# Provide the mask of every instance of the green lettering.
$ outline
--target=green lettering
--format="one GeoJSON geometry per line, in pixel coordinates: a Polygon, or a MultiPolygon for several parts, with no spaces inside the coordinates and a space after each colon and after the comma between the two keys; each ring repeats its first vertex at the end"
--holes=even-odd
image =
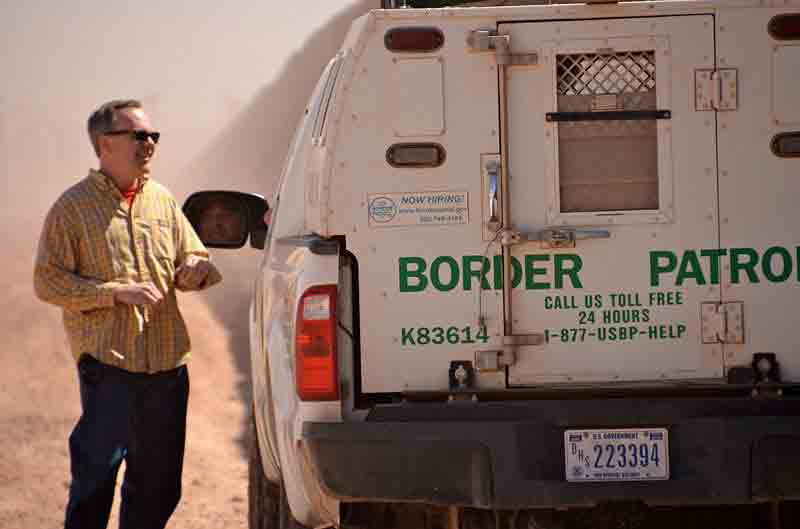
{"type": "Polygon", "coordinates": [[[765,277],[772,282],[784,282],[790,277],[792,270],[792,259],[790,253],[785,248],[779,247],[771,247],[764,252],[762,259],[762,269],[765,277]],[[775,273],[772,266],[773,262],[772,256],[780,256],[782,263],[782,271],[779,273],[775,273]]]}
{"type": "Polygon", "coordinates": [[[520,284],[523,277],[522,266],[519,260],[512,256],[511,260],[512,268],[512,288],[517,288],[520,284]]]}
{"type": "Polygon", "coordinates": [[[564,287],[564,276],[569,276],[573,288],[583,288],[577,273],[582,269],[582,260],[579,255],[565,254],[558,254],[554,256],[555,289],[560,289],[564,287]],[[568,262],[572,264],[569,266],[564,266],[568,262]]]}
{"type": "Polygon", "coordinates": [[[432,286],[440,291],[449,291],[456,287],[459,282],[459,269],[457,261],[453,257],[447,256],[439,256],[431,264],[430,274],[432,286]],[[449,268],[449,281],[446,283],[442,282],[440,273],[443,265],[446,264],[449,268]]]}
{"type": "MultiPolygon", "coordinates": [[[[503,260],[502,255],[496,255],[493,257],[494,277],[495,289],[503,289],[503,260]]],[[[521,265],[517,259],[513,255],[511,259],[512,271],[512,288],[516,288],[520,284],[522,277],[521,265]]]]}
{"type": "Polygon", "coordinates": [[[676,285],[681,286],[686,279],[694,279],[698,285],[703,285],[706,283],[698,257],[695,251],[688,250],[684,252],[676,280],[676,285]]]}
{"type": "Polygon", "coordinates": [[[710,277],[709,282],[713,285],[719,284],[719,271],[720,257],[727,255],[727,250],[723,249],[713,249],[711,250],[705,249],[700,251],[700,255],[704,257],[709,257],[710,269],[710,277]]]}
{"type": "Polygon", "coordinates": [[[478,255],[466,255],[462,257],[463,284],[463,288],[466,292],[472,290],[473,279],[476,278],[480,281],[481,289],[486,290],[490,289],[489,283],[486,277],[490,268],[490,263],[489,259],[478,255]],[[473,263],[482,263],[480,270],[474,270],[473,263]]]}
{"type": "Polygon", "coordinates": [[[542,290],[550,288],[550,283],[546,282],[535,282],[535,275],[543,275],[547,273],[547,268],[536,268],[535,263],[537,262],[550,261],[550,256],[546,254],[535,254],[533,255],[524,255],[525,268],[526,288],[528,290],[542,290]]]}
{"type": "Polygon", "coordinates": [[[677,257],[674,252],[666,251],[650,251],[651,286],[656,287],[660,285],[659,274],[669,273],[674,271],[677,265],[677,257]],[[661,265],[661,263],[666,259],[666,263],[661,265]]]}
{"type": "Polygon", "coordinates": [[[425,327],[420,327],[417,331],[417,340],[418,344],[422,345],[426,345],[430,343],[431,339],[430,338],[430,330],[425,327]]]}
{"type": "Polygon", "coordinates": [[[758,255],[756,251],[750,248],[732,248],[730,252],[731,283],[736,284],[740,283],[740,271],[744,271],[747,275],[749,281],[753,283],[758,283],[759,281],[755,271],[755,268],[758,262],[758,255]],[[738,258],[745,256],[746,260],[742,261],[738,258]]]}
{"type": "Polygon", "coordinates": [[[399,257],[399,272],[400,292],[420,292],[426,290],[428,283],[428,278],[424,275],[426,268],[426,263],[424,259],[420,257],[399,257]],[[413,285],[410,279],[413,279],[413,285]],[[414,265],[414,269],[410,268],[414,265]]]}

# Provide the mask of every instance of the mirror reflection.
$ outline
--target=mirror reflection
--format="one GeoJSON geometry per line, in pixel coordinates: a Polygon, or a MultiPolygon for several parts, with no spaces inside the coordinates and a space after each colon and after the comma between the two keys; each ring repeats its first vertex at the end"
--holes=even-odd
{"type": "Polygon", "coordinates": [[[232,197],[219,194],[201,196],[192,206],[190,219],[202,241],[209,246],[220,245],[242,244],[247,236],[247,226],[245,211],[239,201],[232,197]]]}

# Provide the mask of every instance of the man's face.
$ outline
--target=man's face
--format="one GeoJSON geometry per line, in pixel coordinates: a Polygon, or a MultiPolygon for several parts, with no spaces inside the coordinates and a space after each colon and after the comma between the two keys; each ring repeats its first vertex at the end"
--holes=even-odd
{"type": "Polygon", "coordinates": [[[155,144],[152,138],[137,140],[134,136],[133,131],[155,132],[148,115],[140,108],[126,108],[116,111],[113,131],[103,136],[101,151],[101,159],[109,168],[113,168],[118,173],[135,177],[140,177],[150,173],[150,162],[155,152],[155,144]],[[122,131],[131,131],[131,133],[116,133],[122,131]]]}
{"type": "Polygon", "coordinates": [[[217,243],[228,243],[236,241],[240,236],[242,229],[242,219],[240,214],[223,202],[219,202],[211,205],[203,211],[203,215],[200,219],[198,233],[202,240],[206,242],[217,243]]]}

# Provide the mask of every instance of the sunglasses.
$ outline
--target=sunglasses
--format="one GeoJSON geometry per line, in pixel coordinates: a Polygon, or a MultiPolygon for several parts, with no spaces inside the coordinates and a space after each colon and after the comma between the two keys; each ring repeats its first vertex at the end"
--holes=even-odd
{"type": "Polygon", "coordinates": [[[160,138],[160,133],[153,131],[153,132],[142,130],[117,130],[104,133],[107,135],[121,135],[125,134],[129,135],[134,139],[139,142],[145,142],[149,139],[153,141],[154,145],[158,143],[160,138]]]}

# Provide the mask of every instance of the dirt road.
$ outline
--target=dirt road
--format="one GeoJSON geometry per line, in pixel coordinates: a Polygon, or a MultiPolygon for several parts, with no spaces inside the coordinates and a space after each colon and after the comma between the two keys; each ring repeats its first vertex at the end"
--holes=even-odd
{"type": "MultiPolygon", "coordinates": [[[[57,528],[62,524],[69,480],[68,436],[80,412],[77,381],[73,360],[67,349],[58,311],[33,299],[29,275],[29,259],[18,259],[19,265],[7,270],[0,284],[6,298],[0,317],[3,341],[0,382],[0,527],[7,529],[57,528]]],[[[246,527],[247,503],[246,463],[241,437],[246,416],[242,387],[245,378],[227,347],[227,333],[212,315],[200,293],[181,297],[188,323],[193,332],[194,355],[190,368],[191,383],[183,498],[169,526],[184,529],[238,529],[246,527]]],[[[109,527],[116,527],[116,514],[109,527]]],[[[26,248],[20,240],[17,248],[26,248]]]]}
{"type": "MultiPolygon", "coordinates": [[[[0,240],[4,242],[0,286],[4,301],[0,314],[0,529],[38,529],[62,527],[69,477],[68,436],[80,413],[78,387],[73,358],[67,349],[59,311],[34,299],[31,280],[33,256],[44,214],[60,192],[86,173],[65,171],[65,167],[74,167],[74,155],[62,146],[83,131],[65,128],[63,116],[47,116],[48,130],[60,127],[51,146],[32,141],[23,143],[14,154],[19,171],[6,173],[5,192],[0,195],[0,240]],[[53,156],[60,151],[68,158],[53,156]]],[[[168,527],[183,529],[238,529],[247,527],[247,488],[245,452],[242,437],[247,423],[249,363],[246,317],[254,259],[243,250],[237,256],[213,254],[225,276],[223,284],[207,293],[183,295],[179,300],[191,331],[194,352],[190,368],[191,389],[182,500],[168,527]]],[[[222,130],[215,130],[207,152],[192,160],[182,160],[186,170],[178,171],[174,162],[156,175],[180,200],[196,189],[225,187],[270,194],[273,176],[278,174],[296,122],[323,67],[338,48],[351,21],[379,3],[375,0],[354,0],[344,3],[334,16],[308,33],[305,42],[287,58],[284,67],[257,94],[222,130]]],[[[20,121],[38,131],[35,116],[27,115],[20,121]]],[[[179,137],[164,153],[182,153],[179,137]]],[[[169,118],[155,102],[154,119],[169,118]]],[[[88,152],[89,144],[80,138],[81,152],[88,152]]],[[[177,120],[192,124],[193,114],[177,120]]],[[[116,527],[116,509],[109,527],[116,527]]],[[[6,162],[0,155],[0,175],[6,162]]]]}

